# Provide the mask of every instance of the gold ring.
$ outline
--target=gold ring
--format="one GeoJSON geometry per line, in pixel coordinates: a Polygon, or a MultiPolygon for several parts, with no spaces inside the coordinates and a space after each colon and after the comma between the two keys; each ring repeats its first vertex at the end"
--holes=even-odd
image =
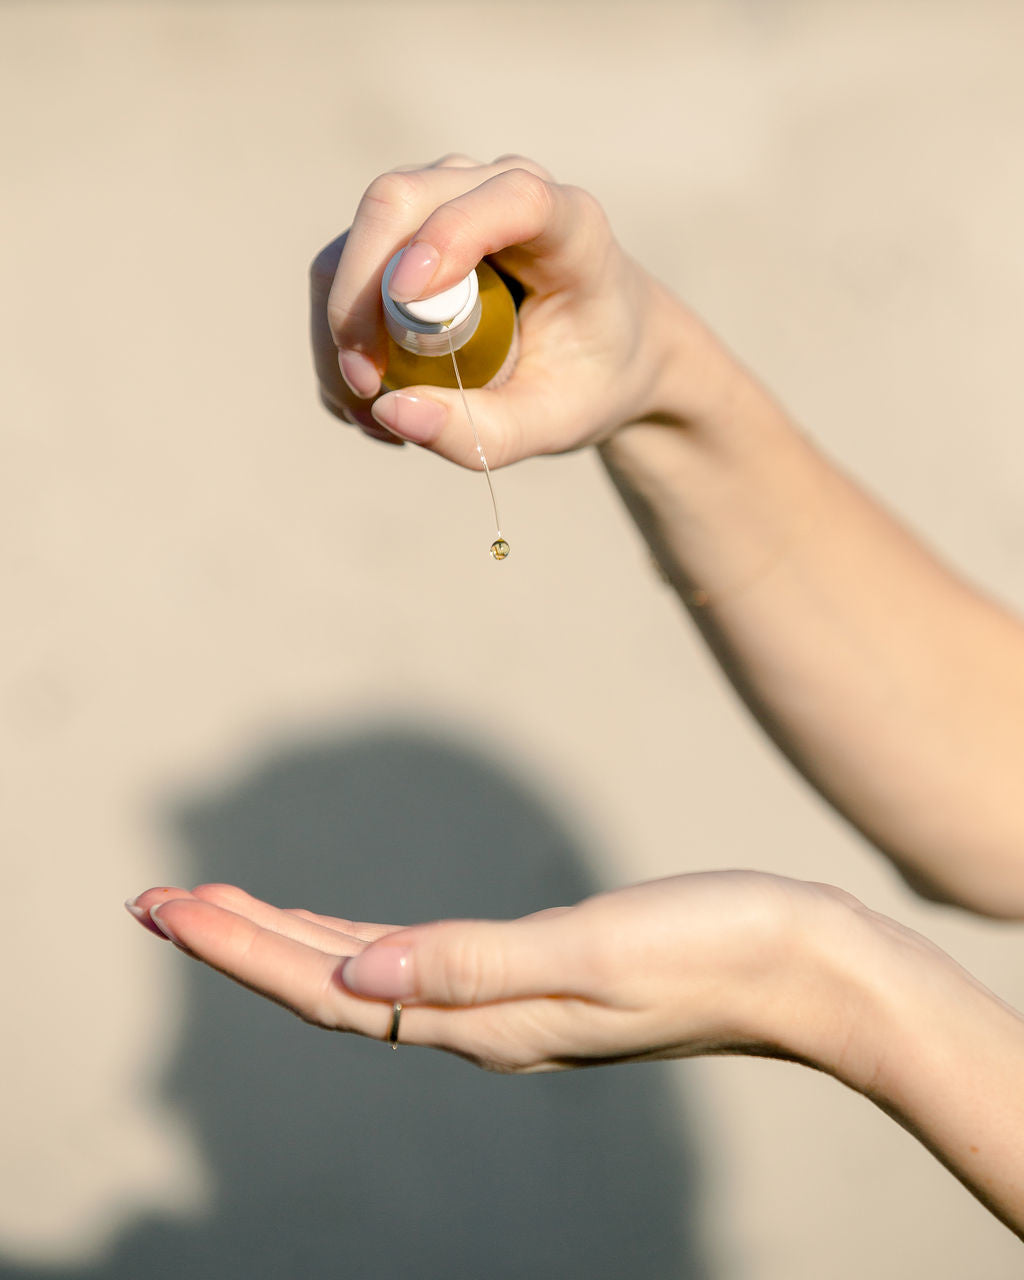
{"type": "Polygon", "coordinates": [[[400,1020],[403,1006],[400,1002],[395,1002],[392,1007],[392,1016],[390,1026],[387,1037],[387,1041],[391,1046],[393,1050],[397,1050],[398,1045],[399,1029],[400,1020]]]}

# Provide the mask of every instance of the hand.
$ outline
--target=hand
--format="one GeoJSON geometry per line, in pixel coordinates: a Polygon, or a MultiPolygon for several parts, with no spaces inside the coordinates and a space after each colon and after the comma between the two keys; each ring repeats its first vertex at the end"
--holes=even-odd
{"type": "Polygon", "coordinates": [[[605,439],[623,423],[668,412],[667,367],[690,350],[694,358],[693,410],[698,411],[711,379],[708,336],[669,294],[621,251],[598,204],[582,190],[556,183],[541,166],[520,157],[502,157],[488,165],[452,155],[424,168],[393,171],[376,179],[364,194],[351,229],[320,252],[311,269],[313,347],[322,401],[333,412],[380,439],[415,442],[467,467],[480,465],[456,392],[430,387],[389,393],[376,400],[386,360],[386,338],[380,306],[381,277],[389,258],[404,245],[409,246],[392,279],[391,292],[402,301],[431,295],[457,283],[486,255],[522,284],[527,294],[520,310],[521,352],[514,376],[498,390],[469,391],[472,413],[492,468],[532,455],[566,451],[605,439]]]}
{"type": "Polygon", "coordinates": [[[837,889],[754,873],[724,872],[682,876],[629,888],[509,922],[448,921],[402,929],[274,908],[230,886],[148,890],[127,907],[139,921],[197,958],[319,1026],[384,1039],[392,1024],[392,1002],[401,1001],[400,1041],[442,1048],[500,1072],[535,1072],[621,1061],[727,1052],[771,1054],[818,1066],[867,1096],[916,1136],[1011,1229],[1024,1236],[1024,1114],[1019,1085],[1024,1065],[1024,1020],[925,939],[870,911],[837,889]]]}
{"type": "Polygon", "coordinates": [[[688,1056],[708,1052],[757,1052],[814,1059],[824,1066],[829,1039],[844,1043],[842,1021],[847,1009],[830,977],[831,966],[808,963],[806,939],[816,918],[856,914],[840,891],[755,873],[727,872],[676,877],[609,893],[510,922],[446,921],[403,929],[275,908],[231,886],[205,885],[194,890],[150,889],[128,908],[145,924],[156,926],[190,954],[319,1026],[383,1039],[389,1030],[392,1001],[402,1001],[401,1042],[443,1048],[497,1071],[530,1072],[633,1059],[688,1056]]]}

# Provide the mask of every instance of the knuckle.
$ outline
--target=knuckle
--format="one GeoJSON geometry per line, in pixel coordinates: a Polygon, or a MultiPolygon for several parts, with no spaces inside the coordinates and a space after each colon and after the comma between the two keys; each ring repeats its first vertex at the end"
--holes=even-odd
{"type": "Polygon", "coordinates": [[[339,1015],[337,970],[325,970],[319,982],[305,1003],[294,1006],[294,1011],[300,1019],[309,1025],[330,1030],[341,1030],[344,1025],[339,1015]]]}
{"type": "Polygon", "coordinates": [[[518,167],[508,171],[507,176],[512,183],[517,197],[526,205],[533,206],[544,217],[550,212],[553,201],[552,184],[547,181],[529,168],[518,167]]]}
{"type": "Polygon", "coordinates": [[[327,323],[336,345],[340,347],[345,344],[340,340],[346,329],[349,319],[352,314],[352,309],[339,303],[333,294],[328,300],[326,309],[327,323]]]}
{"type": "Polygon", "coordinates": [[[493,966],[488,963],[476,938],[462,930],[456,931],[444,930],[435,941],[439,962],[438,983],[440,995],[451,1005],[473,1005],[485,998],[488,984],[488,976],[493,977],[493,966]]]}
{"type": "Polygon", "coordinates": [[[507,153],[495,157],[493,164],[511,169],[516,169],[531,173],[547,181],[552,181],[552,176],[546,168],[530,158],[516,153],[507,153]]]}
{"type": "Polygon", "coordinates": [[[436,245],[444,257],[445,252],[458,252],[466,242],[475,242],[479,237],[478,227],[475,219],[462,202],[454,200],[438,209],[429,221],[429,228],[425,230],[425,239],[436,245]]]}
{"type": "MultiPolygon", "coordinates": [[[[325,308],[326,324],[335,348],[364,348],[373,344],[374,338],[372,323],[360,308],[358,298],[342,300],[341,290],[334,288],[329,296],[325,308]]],[[[336,357],[332,354],[324,357],[333,361],[336,357]]],[[[331,374],[332,380],[335,376],[333,368],[331,374]]]]}
{"type": "Polygon", "coordinates": [[[574,205],[578,217],[591,222],[595,222],[602,226],[607,226],[607,216],[601,204],[590,192],[583,188],[571,185],[561,187],[562,192],[574,205]]]}
{"type": "Polygon", "coordinates": [[[421,193],[422,181],[417,173],[392,171],[379,176],[371,182],[360,202],[358,216],[380,220],[393,220],[396,212],[409,213],[416,207],[421,193]]]}

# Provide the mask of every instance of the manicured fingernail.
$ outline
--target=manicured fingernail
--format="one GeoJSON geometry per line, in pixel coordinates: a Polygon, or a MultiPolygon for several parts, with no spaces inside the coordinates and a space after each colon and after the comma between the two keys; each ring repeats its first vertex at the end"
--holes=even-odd
{"type": "Polygon", "coordinates": [[[440,256],[437,250],[427,242],[417,241],[407,247],[395,268],[388,285],[388,292],[396,301],[403,302],[418,298],[423,294],[435,274],[440,263],[440,256]]]}
{"type": "Polygon", "coordinates": [[[157,927],[151,919],[149,911],[138,906],[135,900],[127,900],[124,904],[125,908],[140,925],[155,935],[162,938],[166,936],[157,927]]]}
{"type": "Polygon", "coordinates": [[[177,945],[181,945],[179,938],[165,922],[159,918],[161,907],[165,904],[159,904],[151,908],[149,913],[150,919],[164,936],[177,945]]]}
{"type": "Polygon", "coordinates": [[[417,444],[427,444],[435,439],[446,419],[448,409],[437,401],[405,392],[395,392],[384,396],[374,403],[371,410],[372,415],[380,424],[399,437],[417,444]]]}
{"type": "Polygon", "coordinates": [[[353,993],[373,998],[402,999],[414,993],[413,975],[410,949],[402,947],[382,945],[369,948],[362,953],[349,959],[342,968],[341,975],[344,985],[353,993]]]}
{"type": "Polygon", "coordinates": [[[372,360],[365,353],[352,349],[339,350],[339,367],[344,380],[353,394],[363,399],[369,399],[376,395],[380,388],[380,375],[372,360]]]}

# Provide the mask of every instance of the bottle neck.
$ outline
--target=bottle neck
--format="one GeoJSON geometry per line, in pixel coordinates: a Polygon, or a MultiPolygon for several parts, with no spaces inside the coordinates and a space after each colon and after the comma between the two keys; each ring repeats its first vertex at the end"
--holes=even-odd
{"type": "Polygon", "coordinates": [[[423,322],[410,315],[401,305],[385,295],[384,315],[386,328],[395,342],[405,350],[418,355],[437,356],[448,354],[450,349],[457,350],[470,340],[476,331],[480,321],[482,308],[478,296],[467,318],[454,323],[434,322],[423,322]]]}

